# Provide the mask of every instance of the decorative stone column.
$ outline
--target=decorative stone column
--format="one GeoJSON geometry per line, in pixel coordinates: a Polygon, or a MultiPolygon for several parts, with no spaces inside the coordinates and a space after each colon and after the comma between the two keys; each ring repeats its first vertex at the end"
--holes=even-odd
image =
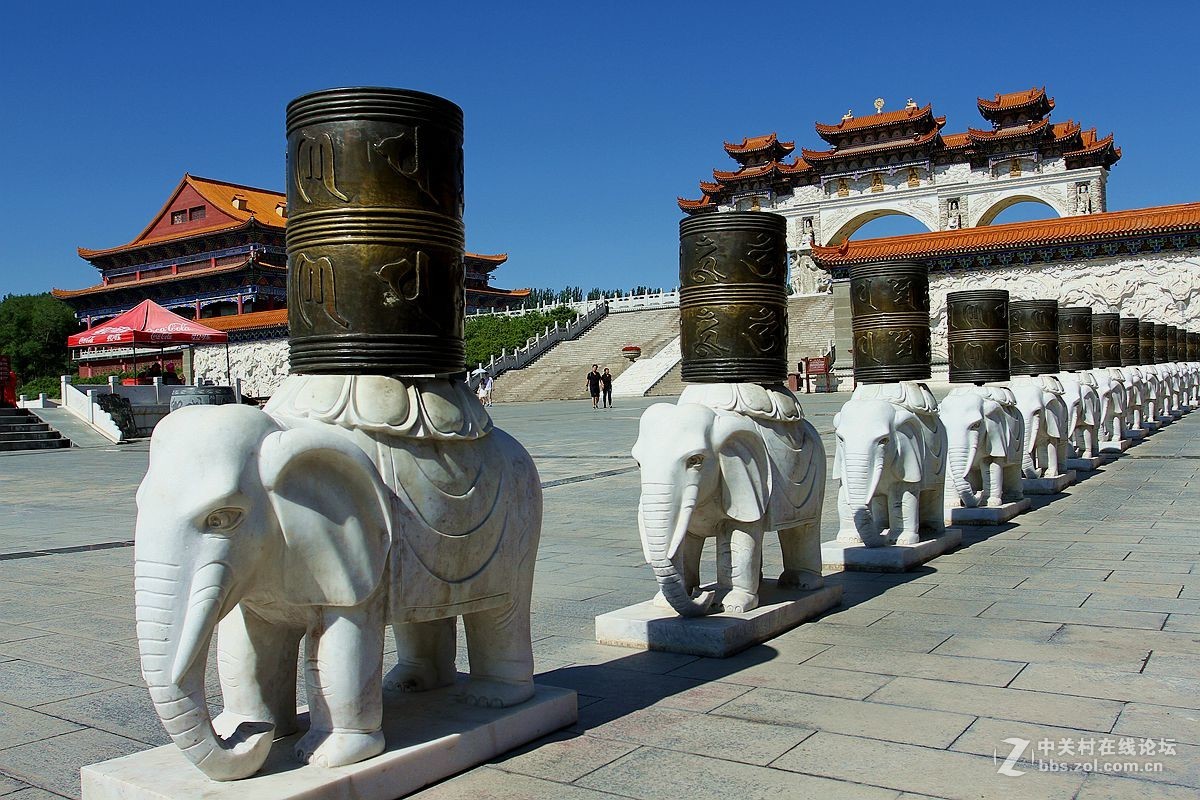
{"type": "Polygon", "coordinates": [[[973,290],[948,293],[947,298],[949,380],[959,384],[939,405],[939,416],[948,434],[948,452],[945,500],[950,524],[1001,524],[1027,509],[1031,502],[1023,496],[1022,479],[1023,420],[1011,389],[1000,382],[1009,380],[1009,296],[1007,290],[973,290]]]}
{"type": "Polygon", "coordinates": [[[1070,431],[1067,466],[1072,469],[1087,471],[1095,470],[1102,461],[1098,454],[1099,397],[1094,377],[1090,371],[1093,366],[1092,318],[1093,312],[1090,307],[1060,307],[1059,315],[1060,380],[1064,387],[1069,416],[1068,427],[1070,431]]]}
{"type": "Polygon", "coordinates": [[[785,387],[787,322],[785,220],[781,216],[757,211],[688,218],[679,223],[682,374],[688,384],[676,404],[656,403],[643,413],[633,455],[639,465],[642,488],[637,516],[644,554],[659,584],[658,598],[596,617],[596,638],[604,644],[725,657],[830,608],[840,601],[841,587],[823,585],[820,525],[826,480],[826,454],[815,428],[805,418],[797,397],[785,387]],[[761,579],[763,538],[773,530],[778,536],[785,566],[777,580],[761,579]],[[701,556],[710,538],[716,544],[716,581],[701,580],[701,556]]]}
{"type": "Polygon", "coordinates": [[[1076,480],[1074,471],[1066,469],[1068,434],[1068,411],[1062,384],[1056,374],[1059,370],[1059,308],[1055,300],[1019,300],[1010,302],[1010,368],[1014,377],[1011,384],[1024,424],[1023,469],[1025,494],[1056,494],[1076,480]]]}
{"type": "Polygon", "coordinates": [[[925,267],[919,263],[898,261],[853,266],[851,270],[850,293],[854,342],[854,372],[857,388],[834,419],[837,438],[833,477],[839,481],[839,532],[835,544],[824,547],[824,563],[850,569],[905,570],[957,545],[962,533],[945,527],[946,430],[938,416],[938,403],[924,382],[930,377],[930,341],[928,276],[925,267]]]}

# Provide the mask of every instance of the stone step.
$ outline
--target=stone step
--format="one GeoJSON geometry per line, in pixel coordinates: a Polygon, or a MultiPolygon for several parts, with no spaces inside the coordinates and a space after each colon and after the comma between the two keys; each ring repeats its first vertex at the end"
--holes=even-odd
{"type": "Polygon", "coordinates": [[[72,445],[69,439],[57,439],[33,440],[4,441],[0,441],[0,452],[24,451],[29,450],[52,449],[68,448],[72,445]]]}
{"type": "Polygon", "coordinates": [[[15,417],[22,418],[30,416],[30,412],[26,409],[14,408],[0,408],[0,420],[11,417],[15,417]]]}
{"type": "Polygon", "coordinates": [[[48,430],[48,427],[43,430],[9,432],[0,427],[0,442],[13,441],[26,441],[52,439],[61,438],[59,432],[48,430]]]}
{"type": "Polygon", "coordinates": [[[0,433],[47,431],[51,430],[49,425],[45,423],[32,420],[27,421],[15,422],[8,422],[0,421],[0,433]]]}

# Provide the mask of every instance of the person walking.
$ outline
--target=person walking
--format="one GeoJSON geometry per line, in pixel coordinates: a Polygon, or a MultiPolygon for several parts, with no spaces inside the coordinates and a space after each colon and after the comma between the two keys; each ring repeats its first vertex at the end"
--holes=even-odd
{"type": "Polygon", "coordinates": [[[592,369],[587,375],[587,383],[589,392],[591,396],[594,410],[599,407],[599,401],[601,393],[601,375],[598,364],[593,364],[592,369]]]}
{"type": "Polygon", "coordinates": [[[612,389],[613,377],[610,372],[609,368],[604,368],[601,377],[601,382],[602,404],[605,409],[612,407],[612,389]]]}

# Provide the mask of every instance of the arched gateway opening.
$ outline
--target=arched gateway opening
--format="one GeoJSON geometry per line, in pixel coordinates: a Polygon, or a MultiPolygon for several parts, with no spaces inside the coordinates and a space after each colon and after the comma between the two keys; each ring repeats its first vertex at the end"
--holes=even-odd
{"type": "Polygon", "coordinates": [[[1064,215],[1043,199],[1029,195],[1015,195],[998,201],[984,212],[977,223],[976,227],[1017,222],[1058,218],[1064,215]]]}
{"type": "Polygon", "coordinates": [[[826,244],[831,245],[838,245],[850,238],[857,240],[928,232],[932,229],[913,216],[897,210],[887,209],[875,209],[861,214],[842,225],[826,244]]]}

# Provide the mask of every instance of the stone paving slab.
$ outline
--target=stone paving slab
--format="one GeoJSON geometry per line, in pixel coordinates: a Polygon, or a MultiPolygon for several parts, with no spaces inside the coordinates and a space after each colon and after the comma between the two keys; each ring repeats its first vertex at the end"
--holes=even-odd
{"type": "MultiPolygon", "coordinates": [[[[575,726],[418,793],[424,800],[526,798],[820,798],[1043,797],[1085,800],[1195,799],[1200,726],[1200,631],[1200,536],[1194,520],[1200,483],[1200,413],[1184,417],[1055,497],[1037,497],[1032,510],[1001,526],[972,526],[959,549],[906,574],[827,574],[843,591],[843,606],[728,660],[632,651],[594,643],[593,617],[652,597],[654,578],[642,560],[635,516],[639,478],[628,455],[645,401],[626,401],[607,414],[593,414],[587,401],[496,406],[495,421],[531,448],[545,484],[545,525],[537,571],[532,622],[538,681],[579,691],[580,720],[575,726]],[[1101,736],[1176,739],[1178,754],[1157,773],[999,773],[992,753],[1007,753],[1006,738],[1034,739],[1052,732],[1056,737],[1101,736]]],[[[0,797],[27,800],[79,796],[79,766],[164,742],[138,676],[132,620],[132,492],[147,464],[145,445],[0,456],[0,506],[14,511],[0,518],[0,797]],[[66,473],[93,474],[103,464],[111,481],[103,486],[73,486],[66,473]]],[[[831,418],[846,396],[801,398],[832,455],[831,418]]],[[[774,578],[782,566],[778,544],[768,536],[763,571],[774,578]]],[[[829,485],[823,539],[836,535],[835,484],[829,485]]],[[[207,692],[220,702],[211,655],[207,692]]],[[[701,567],[712,576],[711,552],[701,567]]]]}

